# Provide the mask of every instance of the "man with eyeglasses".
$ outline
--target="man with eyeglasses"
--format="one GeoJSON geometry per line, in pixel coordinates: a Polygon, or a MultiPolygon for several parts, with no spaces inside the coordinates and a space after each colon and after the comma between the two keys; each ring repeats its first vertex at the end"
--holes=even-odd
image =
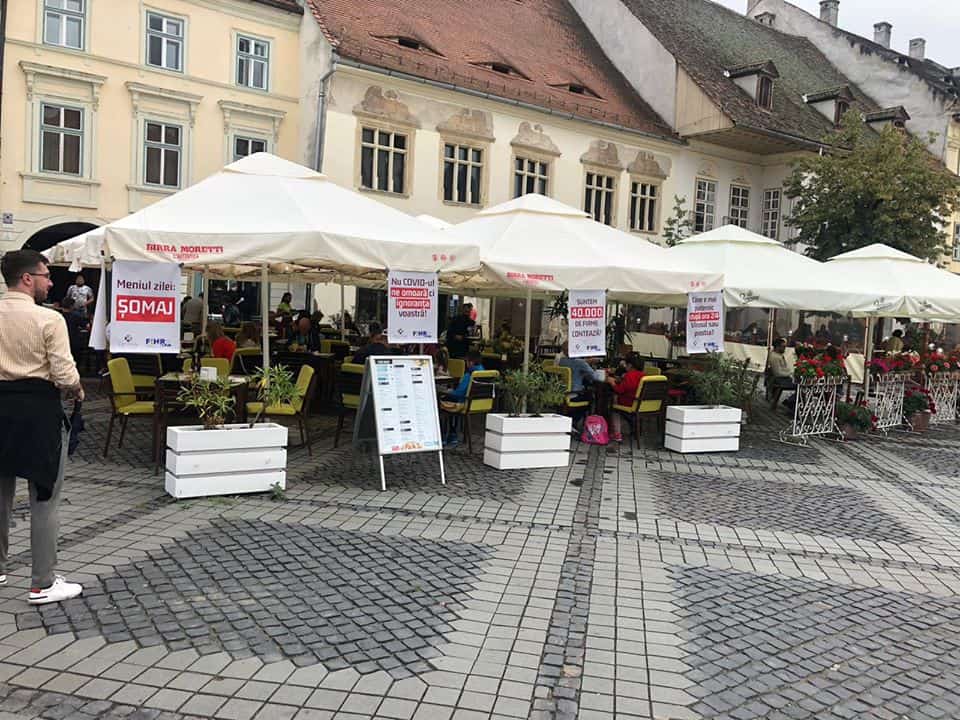
{"type": "Polygon", "coordinates": [[[42,306],[52,286],[46,258],[35,250],[20,250],[5,254],[0,262],[0,270],[8,290],[0,300],[0,584],[5,584],[9,545],[9,533],[17,476],[28,480],[30,504],[32,574],[28,603],[38,605],[63,601],[82,594],[82,585],[68,582],[54,571],[57,560],[58,506],[68,448],[69,431],[61,400],[61,392],[68,398],[83,400],[82,384],[70,348],[68,330],[62,314],[42,306]]]}

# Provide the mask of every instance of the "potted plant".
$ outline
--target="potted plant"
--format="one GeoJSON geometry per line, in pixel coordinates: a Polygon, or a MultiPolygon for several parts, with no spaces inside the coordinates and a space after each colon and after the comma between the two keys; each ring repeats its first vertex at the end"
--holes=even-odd
{"type": "Polygon", "coordinates": [[[744,413],[742,408],[748,406],[757,382],[747,372],[748,361],[737,361],[722,354],[710,354],[700,371],[690,373],[690,383],[700,404],[668,406],[666,411],[665,448],[681,453],[730,451],[738,451],[741,426],[744,413]]]}
{"type": "Polygon", "coordinates": [[[864,402],[859,404],[843,402],[838,402],[836,406],[835,417],[844,440],[855,440],[859,432],[866,432],[875,428],[876,418],[864,402]]]}
{"type": "Polygon", "coordinates": [[[935,406],[928,390],[921,388],[907,388],[904,395],[903,412],[907,423],[913,432],[922,433],[929,429],[931,416],[936,410],[935,406]]]}
{"type": "MultiPolygon", "coordinates": [[[[270,491],[275,488],[285,489],[288,428],[275,423],[259,422],[260,413],[250,423],[226,424],[235,402],[230,381],[224,378],[208,382],[195,375],[177,397],[181,403],[197,412],[203,425],[168,427],[167,434],[165,489],[172,497],[182,498],[270,491]]],[[[265,407],[289,403],[297,396],[290,372],[280,366],[266,371],[259,371],[252,381],[256,383],[258,400],[265,407]]]]}
{"type": "Polygon", "coordinates": [[[527,371],[520,370],[507,372],[499,388],[509,413],[491,413],[487,415],[484,454],[484,463],[498,469],[561,467],[568,465],[571,426],[571,417],[545,411],[549,408],[562,405],[565,399],[566,388],[557,375],[546,372],[536,364],[527,371]]]}

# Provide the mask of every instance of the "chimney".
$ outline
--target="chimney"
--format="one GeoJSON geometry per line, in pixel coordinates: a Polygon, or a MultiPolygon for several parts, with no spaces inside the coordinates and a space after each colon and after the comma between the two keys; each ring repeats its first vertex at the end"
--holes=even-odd
{"type": "Polygon", "coordinates": [[[747,7],[746,14],[748,17],[753,15],[753,11],[754,11],[756,7],[762,0],[747,0],[747,7]]]}
{"type": "Polygon", "coordinates": [[[909,57],[917,59],[925,59],[925,39],[921,38],[914,38],[909,41],[909,57]]]}
{"type": "Polygon", "coordinates": [[[839,0],[820,0],[820,20],[836,27],[838,23],[839,0]]]}
{"type": "Polygon", "coordinates": [[[889,22],[883,21],[874,24],[874,41],[878,44],[886,48],[890,48],[892,26],[889,22]]]}

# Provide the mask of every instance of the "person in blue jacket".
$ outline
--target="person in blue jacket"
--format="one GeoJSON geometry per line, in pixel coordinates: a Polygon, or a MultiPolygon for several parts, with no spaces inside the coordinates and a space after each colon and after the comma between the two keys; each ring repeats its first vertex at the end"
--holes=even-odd
{"type": "MultiPolygon", "coordinates": [[[[452,391],[445,394],[440,402],[441,408],[450,412],[455,412],[466,400],[471,377],[474,371],[483,371],[482,356],[478,351],[472,350],[465,355],[465,372],[456,388],[452,391]]],[[[458,434],[460,422],[460,415],[449,414],[449,425],[444,443],[444,447],[451,447],[458,444],[458,434]]]]}

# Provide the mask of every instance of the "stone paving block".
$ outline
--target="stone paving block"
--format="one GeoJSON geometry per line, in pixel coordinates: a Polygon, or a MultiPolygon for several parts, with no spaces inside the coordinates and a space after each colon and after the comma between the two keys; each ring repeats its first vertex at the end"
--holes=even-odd
{"type": "Polygon", "coordinates": [[[165,688],[158,691],[144,702],[145,706],[162,710],[173,711],[177,710],[191,697],[190,693],[183,691],[165,688]]]}
{"type": "Polygon", "coordinates": [[[115,702],[122,704],[140,705],[148,698],[157,692],[157,688],[149,686],[134,684],[124,684],[109,698],[115,702]]]}
{"type": "Polygon", "coordinates": [[[413,701],[394,697],[389,697],[384,699],[378,710],[378,715],[385,718],[390,718],[398,720],[410,720],[417,709],[418,703],[413,701]]]}
{"type": "Polygon", "coordinates": [[[235,696],[240,698],[264,701],[271,697],[280,685],[273,683],[268,683],[257,681],[247,681],[239,690],[235,696]]]}
{"type": "Polygon", "coordinates": [[[213,717],[218,709],[227,702],[227,698],[221,696],[199,693],[191,696],[189,700],[180,708],[180,712],[186,715],[197,715],[203,717],[213,717]]]}
{"type": "Polygon", "coordinates": [[[313,692],[305,704],[307,707],[314,708],[338,711],[349,693],[334,690],[318,689],[313,692]]]}
{"type": "Polygon", "coordinates": [[[87,683],[90,679],[89,677],[70,673],[60,673],[46,683],[43,687],[45,691],[69,694],[75,693],[79,688],[87,683]]]}
{"type": "Polygon", "coordinates": [[[58,675],[55,671],[38,668],[25,668],[22,672],[10,679],[11,684],[32,688],[39,688],[58,675]]]}
{"type": "Polygon", "coordinates": [[[123,683],[103,678],[94,678],[78,689],[75,693],[80,696],[104,700],[109,698],[121,688],[123,687],[123,683]]]}
{"type": "Polygon", "coordinates": [[[249,720],[254,717],[261,708],[263,703],[258,701],[233,698],[229,700],[215,712],[214,717],[226,720],[249,720]]]}
{"type": "Polygon", "coordinates": [[[279,704],[299,706],[303,706],[313,691],[309,688],[300,686],[284,685],[277,689],[270,699],[270,704],[279,704]]]}

